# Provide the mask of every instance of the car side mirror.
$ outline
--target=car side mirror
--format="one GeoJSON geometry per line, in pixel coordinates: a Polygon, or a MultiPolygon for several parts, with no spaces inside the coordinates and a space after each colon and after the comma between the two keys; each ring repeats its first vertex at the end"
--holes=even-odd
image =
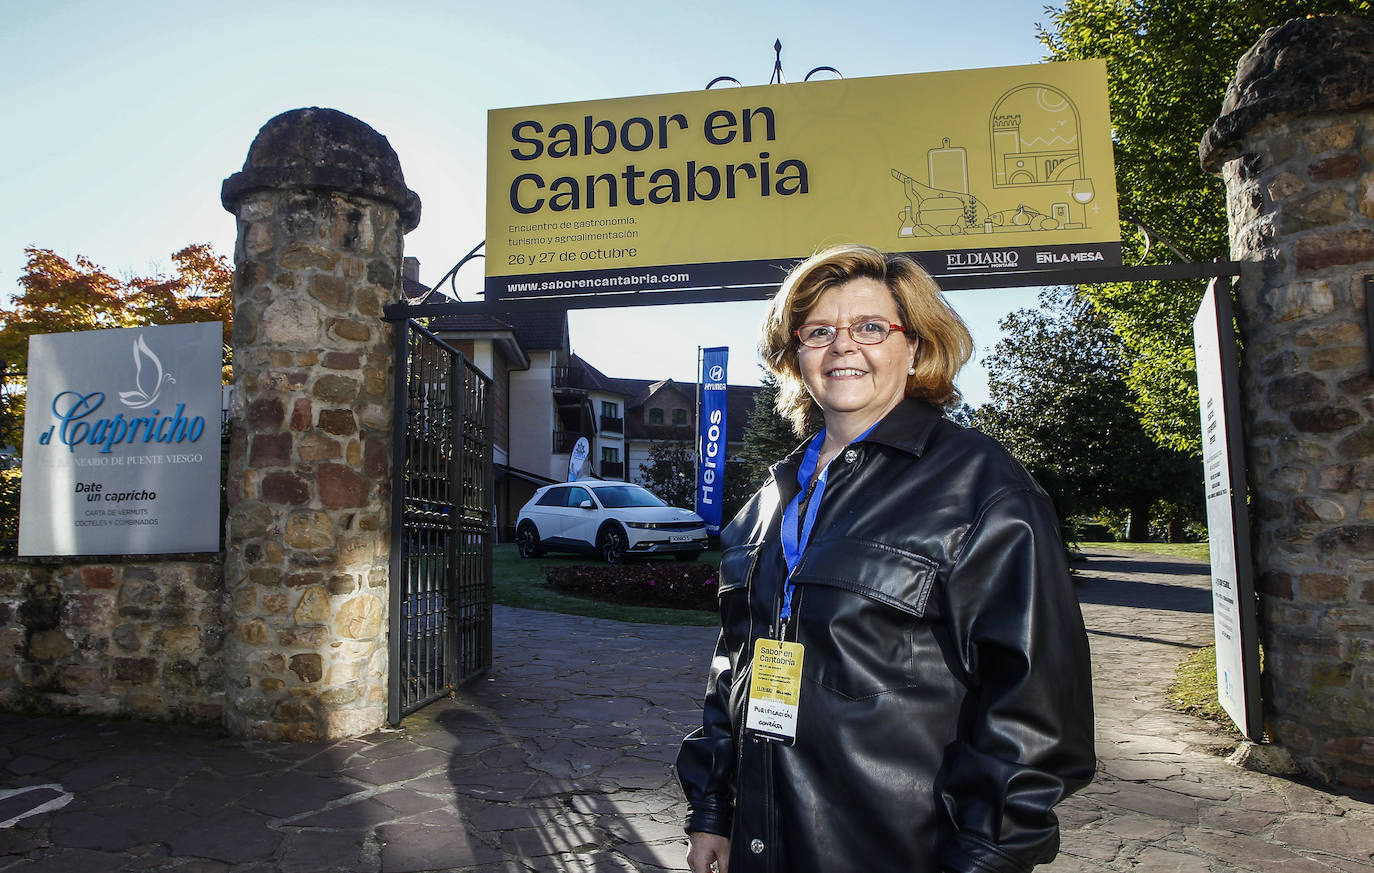
{"type": "Polygon", "coordinates": [[[590,499],[582,501],[578,504],[579,508],[589,510],[594,508],[594,504],[590,499]]]}

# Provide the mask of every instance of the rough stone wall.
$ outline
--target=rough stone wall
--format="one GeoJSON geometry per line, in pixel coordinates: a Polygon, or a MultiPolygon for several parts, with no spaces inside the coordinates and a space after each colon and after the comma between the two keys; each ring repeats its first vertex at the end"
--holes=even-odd
{"type": "Polygon", "coordinates": [[[20,712],[132,717],[218,723],[223,711],[223,675],[221,664],[226,629],[221,567],[218,557],[208,561],[138,560],[92,564],[49,560],[13,560],[0,566],[0,708],[20,712]]]}
{"type": "Polygon", "coordinates": [[[1264,668],[1266,728],[1307,773],[1324,780],[1374,788],[1374,389],[1365,312],[1366,277],[1374,276],[1374,21],[1336,16],[1292,22],[1272,30],[1242,59],[1222,116],[1202,145],[1203,166],[1222,173],[1227,185],[1233,259],[1246,262],[1235,309],[1245,348],[1242,371],[1245,430],[1264,668]]]}
{"type": "Polygon", "coordinates": [[[230,507],[225,576],[231,599],[226,725],[237,734],[263,738],[308,739],[356,736],[380,727],[387,713],[387,616],[393,375],[392,329],[381,319],[383,306],[399,298],[404,233],[418,221],[418,199],[408,213],[394,195],[401,169],[385,140],[361,122],[333,110],[309,109],[285,113],[269,122],[255,140],[243,172],[225,181],[224,204],[237,218],[234,342],[237,393],[228,481],[230,507]]]}

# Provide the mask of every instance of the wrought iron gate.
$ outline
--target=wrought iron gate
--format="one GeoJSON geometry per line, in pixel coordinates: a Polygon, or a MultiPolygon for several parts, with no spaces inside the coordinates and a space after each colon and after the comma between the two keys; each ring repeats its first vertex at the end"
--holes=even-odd
{"type": "Polygon", "coordinates": [[[396,321],[396,406],[392,523],[393,543],[390,588],[390,671],[388,715],[391,724],[489,670],[492,658],[492,548],[494,540],[494,504],[491,428],[491,380],[455,349],[412,320],[396,321]]]}

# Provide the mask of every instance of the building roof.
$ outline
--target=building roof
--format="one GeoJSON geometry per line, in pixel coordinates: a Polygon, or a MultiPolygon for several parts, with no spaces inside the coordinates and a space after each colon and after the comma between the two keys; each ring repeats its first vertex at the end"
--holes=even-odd
{"type": "MultiPolygon", "coordinates": [[[[645,423],[643,415],[630,415],[632,411],[643,409],[651,399],[666,391],[677,393],[693,404],[699,390],[697,382],[680,382],[670,379],[651,380],[608,377],[582,358],[572,354],[571,365],[583,371],[585,385],[588,389],[620,394],[626,397],[626,438],[660,440],[669,439],[695,441],[694,427],[668,424],[654,425],[645,423]]],[[[755,397],[762,388],[758,386],[728,385],[726,394],[727,404],[727,441],[742,441],[749,414],[753,411],[755,397]]]]}
{"type": "Polygon", "coordinates": [[[431,320],[430,330],[436,332],[508,329],[513,331],[521,346],[527,350],[560,350],[567,347],[567,314],[562,311],[531,311],[527,312],[505,312],[494,314],[467,314],[437,317],[431,320]]]}

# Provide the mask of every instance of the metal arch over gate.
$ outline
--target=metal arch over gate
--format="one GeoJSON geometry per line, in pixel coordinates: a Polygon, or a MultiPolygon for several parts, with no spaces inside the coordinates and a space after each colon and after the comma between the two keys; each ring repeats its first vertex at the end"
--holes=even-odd
{"type": "Polygon", "coordinates": [[[466,358],[415,321],[396,320],[396,401],[392,506],[393,545],[390,578],[390,664],[388,718],[391,724],[490,670],[492,660],[492,555],[494,528],[491,380],[466,358]]]}

